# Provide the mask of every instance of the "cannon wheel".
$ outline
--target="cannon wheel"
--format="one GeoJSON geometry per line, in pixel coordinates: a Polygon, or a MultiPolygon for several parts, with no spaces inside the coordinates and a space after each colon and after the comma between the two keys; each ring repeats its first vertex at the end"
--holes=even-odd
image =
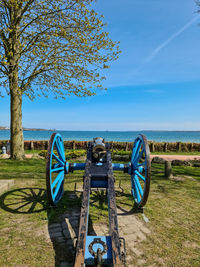
{"type": "Polygon", "coordinates": [[[131,176],[132,194],[134,198],[136,206],[139,207],[143,207],[146,203],[148,198],[150,187],[150,153],[149,148],[146,137],[145,136],[141,134],[142,135],[138,135],[134,142],[133,147],[133,149],[131,159],[131,176]]]}
{"type": "Polygon", "coordinates": [[[61,135],[57,133],[53,133],[50,139],[48,149],[46,165],[46,178],[47,194],[50,205],[55,206],[56,206],[58,202],[61,198],[64,191],[64,181],[66,169],[65,155],[64,150],[64,146],[63,141],[61,135]]]}

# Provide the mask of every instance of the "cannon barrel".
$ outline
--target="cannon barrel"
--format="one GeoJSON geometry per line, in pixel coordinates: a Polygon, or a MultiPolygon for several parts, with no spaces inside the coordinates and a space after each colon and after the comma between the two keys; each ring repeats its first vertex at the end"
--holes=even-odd
{"type": "Polygon", "coordinates": [[[100,137],[97,137],[93,139],[93,140],[92,157],[94,162],[100,162],[105,160],[106,156],[106,146],[104,142],[104,139],[100,137]]]}

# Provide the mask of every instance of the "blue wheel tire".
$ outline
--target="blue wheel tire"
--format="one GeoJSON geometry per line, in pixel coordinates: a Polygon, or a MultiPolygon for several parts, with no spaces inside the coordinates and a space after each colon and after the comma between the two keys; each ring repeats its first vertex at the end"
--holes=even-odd
{"type": "Polygon", "coordinates": [[[133,149],[131,159],[131,186],[132,186],[131,190],[135,203],[138,207],[143,207],[146,203],[148,198],[150,187],[150,169],[151,165],[150,158],[150,152],[147,140],[145,136],[141,134],[136,138],[133,145],[133,149]]]}
{"type": "Polygon", "coordinates": [[[46,183],[48,200],[50,205],[55,206],[57,205],[63,194],[64,190],[65,167],[66,165],[65,159],[64,146],[63,141],[61,135],[57,133],[53,133],[50,139],[48,149],[46,165],[46,183]]]}

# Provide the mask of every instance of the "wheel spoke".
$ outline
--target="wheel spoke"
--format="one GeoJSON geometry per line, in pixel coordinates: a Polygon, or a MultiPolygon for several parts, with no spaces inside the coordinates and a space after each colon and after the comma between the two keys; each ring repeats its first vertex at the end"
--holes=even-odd
{"type": "Polygon", "coordinates": [[[143,162],[139,164],[138,163],[137,168],[139,168],[145,166],[145,162],[143,162]]]}
{"type": "Polygon", "coordinates": [[[138,188],[136,185],[135,179],[133,179],[134,191],[134,192],[137,194],[133,196],[137,199],[138,204],[141,200],[141,199],[138,188]]]}
{"type": "Polygon", "coordinates": [[[51,188],[53,189],[60,179],[61,177],[64,173],[63,171],[59,173],[53,182],[52,181],[51,188]]]}
{"type": "Polygon", "coordinates": [[[135,174],[138,176],[145,182],[146,179],[136,170],[135,169],[135,174]]]}
{"type": "Polygon", "coordinates": [[[133,162],[133,164],[138,163],[142,156],[144,152],[144,149],[142,149],[142,150],[138,156],[133,162]]]}
{"type": "Polygon", "coordinates": [[[51,172],[55,172],[64,170],[64,167],[60,167],[52,169],[51,168],[51,172]]]}
{"type": "Polygon", "coordinates": [[[57,139],[55,143],[56,145],[57,151],[59,155],[59,156],[64,162],[63,152],[61,147],[57,139]]]}
{"type": "Polygon", "coordinates": [[[64,171],[63,174],[62,179],[60,179],[58,183],[54,193],[53,194],[53,198],[55,201],[55,199],[57,195],[61,185],[64,179],[64,171]]]}
{"type": "Polygon", "coordinates": [[[59,159],[53,152],[52,155],[55,160],[57,160],[57,163],[58,161],[60,165],[64,167],[64,162],[59,159]]]}
{"type": "Polygon", "coordinates": [[[137,149],[140,149],[141,144],[142,144],[141,140],[138,140],[138,141],[135,146],[133,151],[133,155],[132,156],[131,161],[133,161],[135,157],[138,153],[139,150],[137,149]]]}
{"type": "Polygon", "coordinates": [[[138,177],[135,175],[134,178],[136,182],[136,186],[138,187],[141,197],[143,197],[143,190],[139,181],[138,177]]]}

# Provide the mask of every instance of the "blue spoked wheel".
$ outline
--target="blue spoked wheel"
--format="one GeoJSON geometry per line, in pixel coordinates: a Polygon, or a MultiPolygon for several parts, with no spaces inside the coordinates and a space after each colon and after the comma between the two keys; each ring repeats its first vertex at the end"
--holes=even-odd
{"type": "Polygon", "coordinates": [[[66,163],[64,150],[64,146],[63,141],[61,135],[57,133],[53,133],[51,137],[49,142],[47,158],[46,167],[46,178],[47,194],[49,202],[52,206],[56,206],[59,201],[61,198],[64,191],[64,182],[65,174],[68,170],[68,163],[66,163]]]}
{"type": "Polygon", "coordinates": [[[135,204],[139,207],[143,207],[146,203],[148,198],[150,187],[150,153],[149,148],[146,137],[145,136],[141,134],[135,140],[133,145],[133,149],[131,159],[131,176],[132,194],[134,198],[135,202],[135,204]]]}

